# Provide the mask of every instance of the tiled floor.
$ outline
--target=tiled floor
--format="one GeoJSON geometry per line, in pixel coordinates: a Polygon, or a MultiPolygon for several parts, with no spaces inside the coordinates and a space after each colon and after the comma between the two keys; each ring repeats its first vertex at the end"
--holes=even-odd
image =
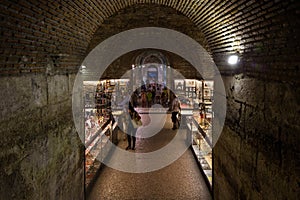
{"type": "MultiPolygon", "coordinates": [[[[116,170],[109,167],[104,167],[101,171],[99,177],[96,181],[91,193],[88,195],[88,199],[93,200],[103,199],[120,200],[130,200],[137,199],[142,200],[155,199],[194,200],[204,200],[211,199],[211,196],[190,149],[188,149],[181,157],[171,164],[159,170],[145,173],[128,173],[116,170]]],[[[167,115],[164,127],[160,132],[153,136],[148,138],[138,139],[135,153],[148,152],[158,149],[165,145],[175,136],[176,132],[171,129],[170,115],[167,115]]],[[[149,124],[149,115],[146,114],[142,116],[144,124],[149,124]]],[[[126,141],[121,140],[118,145],[119,147],[124,149],[127,145],[126,141]]],[[[140,130],[139,135],[144,131],[140,130]]]]}

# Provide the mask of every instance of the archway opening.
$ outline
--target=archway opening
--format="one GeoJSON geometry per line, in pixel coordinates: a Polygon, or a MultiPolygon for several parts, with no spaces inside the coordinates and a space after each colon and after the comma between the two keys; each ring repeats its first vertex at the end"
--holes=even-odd
{"type": "MultiPolygon", "coordinates": [[[[124,130],[124,120],[118,117],[124,112],[123,106],[131,102],[138,112],[145,118],[150,119],[146,115],[150,114],[152,108],[157,112],[156,108],[151,105],[161,105],[161,108],[166,108],[163,112],[167,111],[170,115],[172,110],[173,94],[180,100],[181,106],[181,111],[178,117],[181,122],[182,127],[180,128],[185,130],[186,138],[190,142],[192,150],[206,179],[209,188],[212,188],[212,172],[213,168],[212,157],[212,128],[213,114],[212,107],[214,88],[214,80],[203,80],[200,75],[189,62],[177,55],[167,51],[155,49],[144,49],[130,52],[118,58],[104,71],[103,76],[98,81],[84,83],[85,91],[90,94],[88,97],[90,99],[99,97],[101,100],[99,104],[103,104],[102,99],[105,99],[105,106],[96,104],[85,110],[86,120],[97,115],[94,119],[95,123],[101,119],[97,127],[102,127],[102,130],[112,130],[105,133],[111,140],[118,143],[124,139],[124,134],[116,133],[118,135],[113,135],[115,122],[111,123],[110,115],[117,116],[115,119],[124,130]],[[155,90],[151,100],[143,104],[143,93],[155,90]],[[117,69],[123,73],[113,73],[117,69]],[[183,72],[185,75],[179,75],[178,71],[183,72]]],[[[100,166],[99,162],[95,162],[96,155],[101,153],[102,148],[98,148],[99,143],[93,143],[94,139],[98,136],[94,136],[93,141],[88,140],[88,149],[98,149],[93,157],[87,152],[86,163],[87,179],[92,179],[97,176],[96,170],[94,173],[89,173],[90,168],[94,169],[96,165],[100,166]]],[[[91,136],[91,132],[87,132],[86,138],[91,136]]],[[[94,135],[97,135],[98,128],[94,130],[94,135]]],[[[90,123],[85,123],[87,127],[90,123]]]]}

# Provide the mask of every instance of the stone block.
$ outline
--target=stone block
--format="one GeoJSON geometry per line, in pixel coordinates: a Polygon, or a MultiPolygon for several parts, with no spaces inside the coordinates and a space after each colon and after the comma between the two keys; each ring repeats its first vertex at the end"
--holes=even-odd
{"type": "MultiPolygon", "coordinates": [[[[61,199],[66,197],[83,198],[83,157],[84,149],[79,138],[72,122],[72,118],[71,111],[65,113],[62,107],[57,106],[59,111],[54,114],[48,114],[42,118],[38,109],[31,111],[29,117],[18,117],[12,118],[9,120],[17,122],[14,126],[11,124],[4,130],[1,129],[1,147],[8,147],[2,150],[0,157],[2,161],[1,170],[5,173],[0,175],[5,184],[1,186],[1,197],[4,192],[8,194],[7,199],[17,198],[18,199],[61,199]],[[73,186],[77,188],[75,193],[73,186]]],[[[52,108],[47,111],[52,113],[52,108]]]]}
{"type": "Polygon", "coordinates": [[[41,107],[47,105],[47,87],[45,82],[45,78],[42,74],[37,76],[9,77],[0,77],[2,83],[0,89],[4,98],[2,98],[0,106],[2,110],[0,114],[2,120],[8,119],[10,116],[14,116],[23,111],[37,107],[41,107]]]}
{"type": "Polygon", "coordinates": [[[63,101],[69,98],[71,96],[67,95],[69,94],[69,79],[67,75],[56,75],[52,76],[48,76],[47,78],[48,90],[48,103],[51,104],[58,102],[63,101]]]}
{"type": "Polygon", "coordinates": [[[235,76],[235,77],[233,85],[233,90],[232,92],[235,99],[242,102],[247,102],[245,103],[255,106],[262,107],[263,105],[264,93],[264,82],[249,78],[243,77],[243,75],[235,76]]]}

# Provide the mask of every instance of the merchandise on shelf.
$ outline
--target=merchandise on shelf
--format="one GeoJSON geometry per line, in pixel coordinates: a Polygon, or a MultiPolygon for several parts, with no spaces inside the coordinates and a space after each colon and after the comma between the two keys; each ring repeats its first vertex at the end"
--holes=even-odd
{"type": "Polygon", "coordinates": [[[84,121],[85,129],[85,148],[86,146],[85,155],[85,173],[86,187],[88,186],[95,176],[101,165],[101,161],[105,158],[109,151],[109,145],[107,145],[109,140],[113,141],[112,131],[116,126],[116,124],[112,124],[114,121],[112,115],[112,105],[116,105],[119,97],[126,93],[127,89],[126,84],[123,86],[125,80],[103,80],[101,81],[84,81],[83,85],[84,91],[84,103],[85,123],[84,121]]]}
{"type": "MultiPolygon", "coordinates": [[[[204,174],[206,178],[211,187],[212,183],[212,133],[213,109],[212,110],[213,98],[213,81],[203,81],[205,80],[198,81],[198,79],[195,83],[195,89],[196,97],[193,101],[198,104],[198,108],[194,106],[193,116],[189,118],[191,124],[190,128],[192,136],[192,148],[196,156],[204,174]]],[[[190,90],[189,88],[185,88],[186,92],[190,90]]]]}

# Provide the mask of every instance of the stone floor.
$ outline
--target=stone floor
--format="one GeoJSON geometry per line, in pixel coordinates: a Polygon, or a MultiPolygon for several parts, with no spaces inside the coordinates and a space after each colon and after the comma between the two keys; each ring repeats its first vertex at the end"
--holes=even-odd
{"type": "MultiPolygon", "coordinates": [[[[119,200],[128,200],[169,199],[179,200],[183,199],[192,200],[200,200],[201,199],[206,200],[211,199],[211,195],[207,187],[196,162],[190,149],[187,149],[181,157],[171,164],[163,168],[156,171],[143,173],[128,173],[116,170],[106,166],[101,170],[100,174],[93,187],[87,199],[92,200],[104,199],[119,200]]],[[[167,115],[163,128],[161,131],[151,137],[137,139],[136,151],[129,150],[136,153],[136,154],[153,151],[158,149],[165,145],[174,138],[176,131],[171,130],[170,115],[167,115]]],[[[118,147],[125,149],[127,142],[123,140],[123,136],[121,134],[118,147]]],[[[146,114],[142,116],[144,125],[150,124],[149,115],[146,114]]],[[[138,132],[138,135],[142,134],[143,129],[138,132]]]]}

